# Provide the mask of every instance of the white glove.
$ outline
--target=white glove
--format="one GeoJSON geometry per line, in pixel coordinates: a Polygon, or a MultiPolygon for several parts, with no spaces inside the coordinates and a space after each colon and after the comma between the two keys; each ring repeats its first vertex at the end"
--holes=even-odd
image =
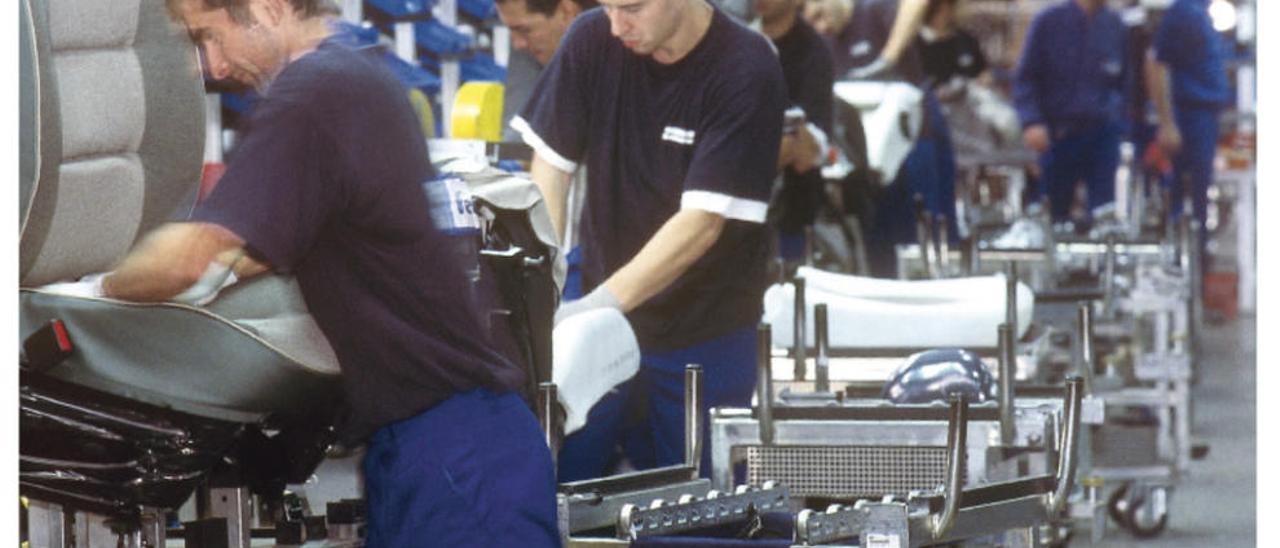
{"type": "Polygon", "coordinates": [[[203,307],[213,301],[222,289],[237,282],[238,278],[229,265],[222,264],[215,261],[210,263],[198,281],[181,293],[171,298],[171,301],[184,304],[203,307]]]}
{"type": "Polygon", "coordinates": [[[615,296],[609,291],[605,285],[602,284],[588,294],[577,300],[562,303],[557,309],[554,318],[554,324],[558,325],[561,321],[570,316],[590,310],[601,308],[609,308],[621,311],[621,304],[615,296]]]}
{"type": "Polygon", "coordinates": [[[42,287],[41,289],[48,292],[63,295],[86,298],[101,298],[106,297],[103,288],[103,280],[110,273],[97,273],[84,276],[80,280],[73,282],[66,282],[51,284],[42,287]]]}

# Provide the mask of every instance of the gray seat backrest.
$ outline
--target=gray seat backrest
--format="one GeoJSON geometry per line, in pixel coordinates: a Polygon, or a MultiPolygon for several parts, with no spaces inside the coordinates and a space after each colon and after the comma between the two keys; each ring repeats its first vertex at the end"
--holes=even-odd
{"type": "Polygon", "coordinates": [[[178,24],[171,22],[162,0],[20,0],[20,285],[31,287],[110,269],[146,231],[190,208],[200,178],[205,139],[204,92],[195,49],[178,24]]]}

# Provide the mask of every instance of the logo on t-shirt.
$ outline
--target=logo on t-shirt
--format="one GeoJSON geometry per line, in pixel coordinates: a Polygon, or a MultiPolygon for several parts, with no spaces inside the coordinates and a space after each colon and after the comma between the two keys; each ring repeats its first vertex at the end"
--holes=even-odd
{"type": "Polygon", "coordinates": [[[872,46],[869,41],[865,40],[858,42],[851,46],[849,51],[851,56],[858,57],[869,54],[871,52],[872,46]]]}
{"type": "Polygon", "coordinates": [[[668,126],[663,129],[662,140],[684,145],[691,145],[694,143],[695,131],[672,126],[668,126]]]}

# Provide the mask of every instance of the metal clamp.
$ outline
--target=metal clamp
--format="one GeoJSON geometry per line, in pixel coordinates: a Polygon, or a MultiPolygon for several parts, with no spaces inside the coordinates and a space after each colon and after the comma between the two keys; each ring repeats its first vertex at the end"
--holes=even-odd
{"type": "Polygon", "coordinates": [[[948,454],[943,509],[941,513],[934,515],[930,523],[930,529],[935,538],[940,537],[947,533],[955,523],[959,511],[967,443],[968,400],[960,395],[952,395],[950,402],[950,409],[948,427],[948,454]]]}
{"type": "Polygon", "coordinates": [[[1084,380],[1078,376],[1067,379],[1064,406],[1064,421],[1063,430],[1060,437],[1058,467],[1056,477],[1056,488],[1047,500],[1046,507],[1051,517],[1061,513],[1073,488],[1076,469],[1076,457],[1081,418],[1081,411],[1084,388],[1084,380]]]}
{"type": "Polygon", "coordinates": [[[633,540],[639,537],[679,533],[695,529],[727,523],[742,519],[752,512],[791,511],[788,489],[770,480],[757,489],[741,484],[732,494],[711,490],[704,499],[689,494],[683,495],[675,503],[656,499],[646,507],[633,504],[624,504],[619,513],[616,532],[619,539],[633,540]]]}

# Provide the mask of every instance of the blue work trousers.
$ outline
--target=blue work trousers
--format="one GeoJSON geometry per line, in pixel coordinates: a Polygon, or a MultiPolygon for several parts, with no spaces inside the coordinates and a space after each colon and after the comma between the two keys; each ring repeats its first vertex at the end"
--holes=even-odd
{"type": "Polygon", "coordinates": [[[1171,205],[1170,212],[1173,219],[1178,219],[1183,211],[1183,201],[1189,191],[1195,217],[1203,228],[1207,215],[1207,190],[1213,179],[1213,165],[1218,135],[1218,112],[1214,109],[1199,109],[1178,107],[1176,117],[1176,122],[1182,137],[1182,148],[1173,160],[1174,172],[1170,187],[1171,205]]]}
{"type": "Polygon", "coordinates": [[[374,548],[485,546],[559,547],[554,474],[550,454],[535,418],[521,399],[513,393],[496,394],[482,388],[459,394],[416,416],[381,428],[372,437],[363,463],[368,511],[367,545],[374,548]]]}
{"type": "MultiPolygon", "coordinates": [[[[589,412],[586,426],[567,437],[559,454],[559,481],[566,482],[602,477],[611,474],[623,454],[639,470],[678,464],[684,461],[684,369],[687,364],[696,363],[703,367],[703,405],[700,410],[704,426],[708,424],[708,409],[718,406],[749,407],[756,381],[756,327],[751,326],[691,347],[667,352],[642,352],[640,369],[636,376],[607,394],[589,412]]],[[[709,428],[703,428],[701,474],[707,478],[710,473],[709,428]]]]}
{"type": "Polygon", "coordinates": [[[1039,157],[1042,171],[1041,187],[1049,197],[1052,222],[1064,222],[1070,220],[1070,211],[1077,183],[1081,181],[1085,183],[1088,195],[1086,217],[1091,219],[1092,211],[1099,206],[1114,202],[1115,180],[1119,159],[1120,125],[1106,123],[1067,134],[1053,139],[1050,149],[1039,157]]]}

